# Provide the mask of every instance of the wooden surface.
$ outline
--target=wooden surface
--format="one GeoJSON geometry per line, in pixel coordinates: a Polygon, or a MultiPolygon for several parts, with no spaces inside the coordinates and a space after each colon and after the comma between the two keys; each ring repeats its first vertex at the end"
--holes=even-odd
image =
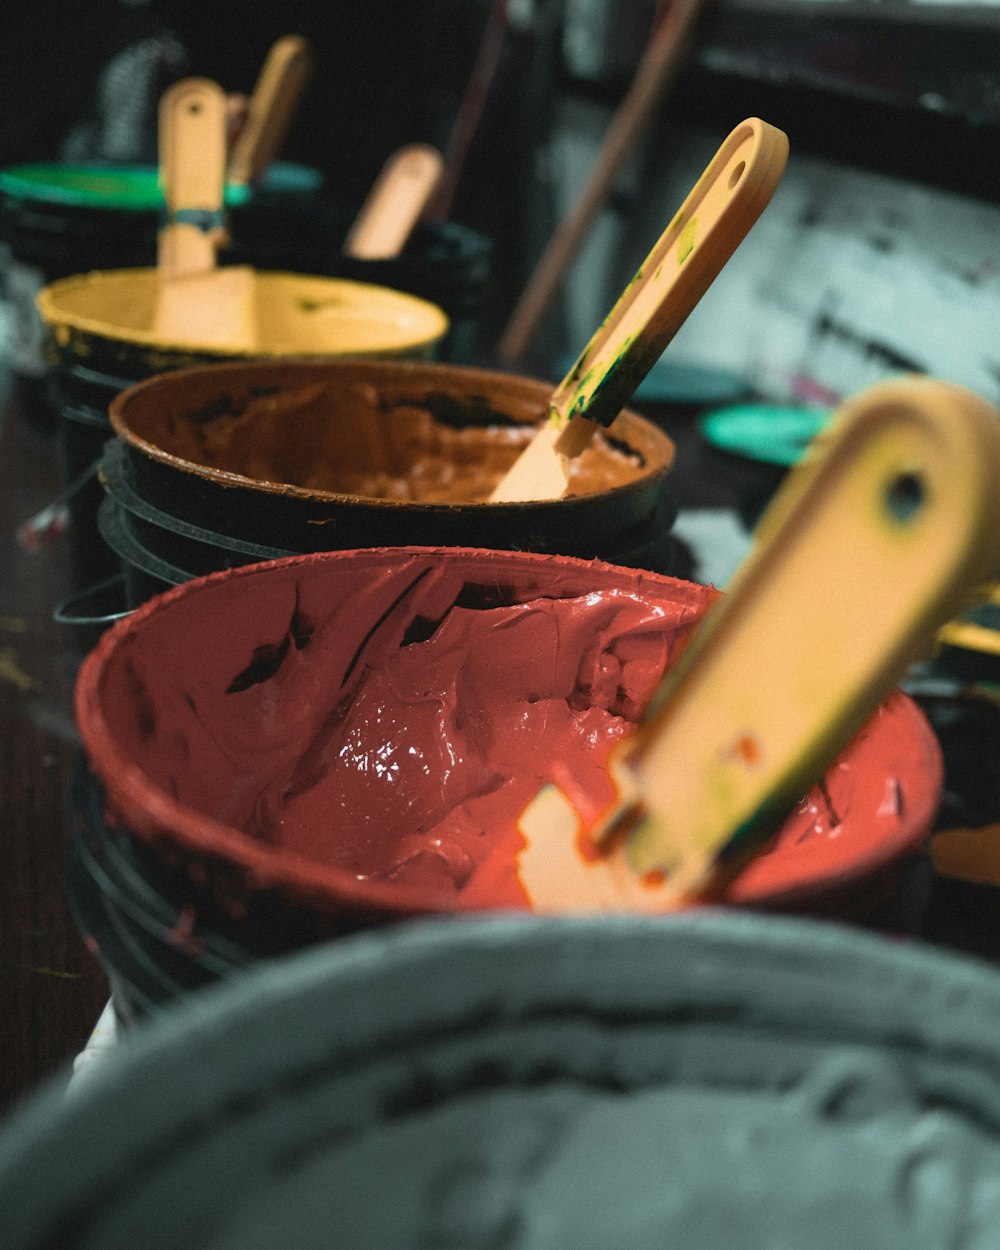
{"type": "Polygon", "coordinates": [[[82,943],[71,917],[65,893],[66,820],[64,808],[68,770],[77,748],[71,712],[72,683],[79,658],[68,630],[52,621],[52,609],[68,591],[66,543],[56,543],[33,555],[23,552],[16,541],[17,526],[56,496],[61,484],[57,440],[25,420],[23,397],[5,380],[0,418],[0,829],[4,866],[0,876],[0,1115],[49,1075],[63,1068],[83,1046],[109,995],[104,977],[82,943]]]}

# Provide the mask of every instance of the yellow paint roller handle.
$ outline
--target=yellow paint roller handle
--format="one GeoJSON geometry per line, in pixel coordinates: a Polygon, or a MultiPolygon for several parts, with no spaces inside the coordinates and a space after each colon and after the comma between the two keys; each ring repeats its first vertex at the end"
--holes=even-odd
{"type": "Polygon", "coordinates": [[[159,234],[158,267],[163,277],[182,277],[214,269],[216,250],[225,235],[223,204],[226,158],[226,97],[220,86],[207,78],[188,78],[175,84],[161,96],[158,121],[159,139],[160,179],[165,201],[165,223],[159,234]]]}
{"type": "MultiPolygon", "coordinates": [[[[783,174],[789,152],[785,133],[755,117],[745,120],[729,134],[633,278],[552,397],[551,408],[556,419],[567,422],[576,414],[607,427],[666,347],[767,206],[783,174]]],[[[575,447],[565,447],[565,454],[575,454],[575,447]]]]}
{"type": "MultiPolygon", "coordinates": [[[[639,820],[626,850],[634,870],[664,869],[682,890],[699,886],[722,848],[738,849],[739,836],[771,831],[872,713],[912,662],[932,652],[935,630],[977,594],[1000,564],[1000,412],[966,389],[925,377],[879,383],[843,405],[830,428],[817,439],[760,521],[752,549],[723,599],[713,608],[650,706],[646,720],[615,755],[613,769],[639,820]]],[[[622,827],[619,812],[597,835],[622,827]]]]}

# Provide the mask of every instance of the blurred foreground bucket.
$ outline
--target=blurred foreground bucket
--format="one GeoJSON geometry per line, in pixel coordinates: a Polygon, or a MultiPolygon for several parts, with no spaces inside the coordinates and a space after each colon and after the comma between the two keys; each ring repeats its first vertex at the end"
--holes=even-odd
{"type": "Polygon", "coordinates": [[[37,1096],[0,1132],[0,1195],[6,1250],[72,1250],[141,1244],[145,1250],[239,1250],[430,1247],[604,1250],[684,1245],[713,1250],[744,1246],[877,1247],[881,1250],[986,1250],[1000,1221],[1000,1079],[996,1049],[1000,980],[991,966],[824,923],[707,912],[659,919],[510,918],[455,924],[425,924],[357,938],[272,963],[134,1033],[67,1097],[60,1087],[37,1096]]]}

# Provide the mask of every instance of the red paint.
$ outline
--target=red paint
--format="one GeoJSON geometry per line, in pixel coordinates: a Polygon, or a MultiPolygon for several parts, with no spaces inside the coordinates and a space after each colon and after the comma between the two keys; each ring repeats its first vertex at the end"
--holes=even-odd
{"type": "Polygon", "coordinates": [[[757,739],[750,735],[743,735],[733,744],[732,754],[747,764],[752,766],[760,762],[762,755],[760,743],[757,739]]]}
{"type": "MultiPolygon", "coordinates": [[[[407,549],[328,553],[229,571],[178,588],[142,607],[108,634],[82,666],[77,692],[78,719],[88,756],[125,823],[145,838],[164,840],[211,871],[213,860],[239,866],[244,891],[271,882],[320,906],[355,906],[396,913],[526,905],[514,872],[517,815],[541,785],[552,779],[564,789],[587,821],[613,798],[604,765],[609,750],[633,722],[716,592],[653,574],[564,558],[509,552],[407,549]]],[[[942,777],[936,741],[916,707],[901,695],[892,698],[826,778],[835,823],[819,791],[802,804],[781,832],[774,850],[752,863],[729,890],[732,901],[763,901],[880,865],[924,834],[935,809],[942,777]],[[902,813],[886,809],[885,777],[898,777],[905,796],[902,813]]]]}

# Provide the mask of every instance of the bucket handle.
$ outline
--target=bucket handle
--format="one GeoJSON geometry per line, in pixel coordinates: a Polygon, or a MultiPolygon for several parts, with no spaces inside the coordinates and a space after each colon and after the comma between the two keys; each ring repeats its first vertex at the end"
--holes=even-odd
{"type": "Polygon", "coordinates": [[[101,462],[95,459],[59,496],[19,525],[16,532],[18,546],[27,553],[35,553],[51,542],[63,537],[69,523],[68,504],[98,472],[101,462]]]}
{"type": "Polygon", "coordinates": [[[53,620],[59,623],[73,626],[94,625],[108,625],[130,614],[135,609],[125,608],[119,611],[97,615],[80,614],[76,610],[78,606],[108,590],[120,587],[124,590],[125,577],[123,573],[119,573],[75,592],[56,605],[52,612],[53,620]]]}

